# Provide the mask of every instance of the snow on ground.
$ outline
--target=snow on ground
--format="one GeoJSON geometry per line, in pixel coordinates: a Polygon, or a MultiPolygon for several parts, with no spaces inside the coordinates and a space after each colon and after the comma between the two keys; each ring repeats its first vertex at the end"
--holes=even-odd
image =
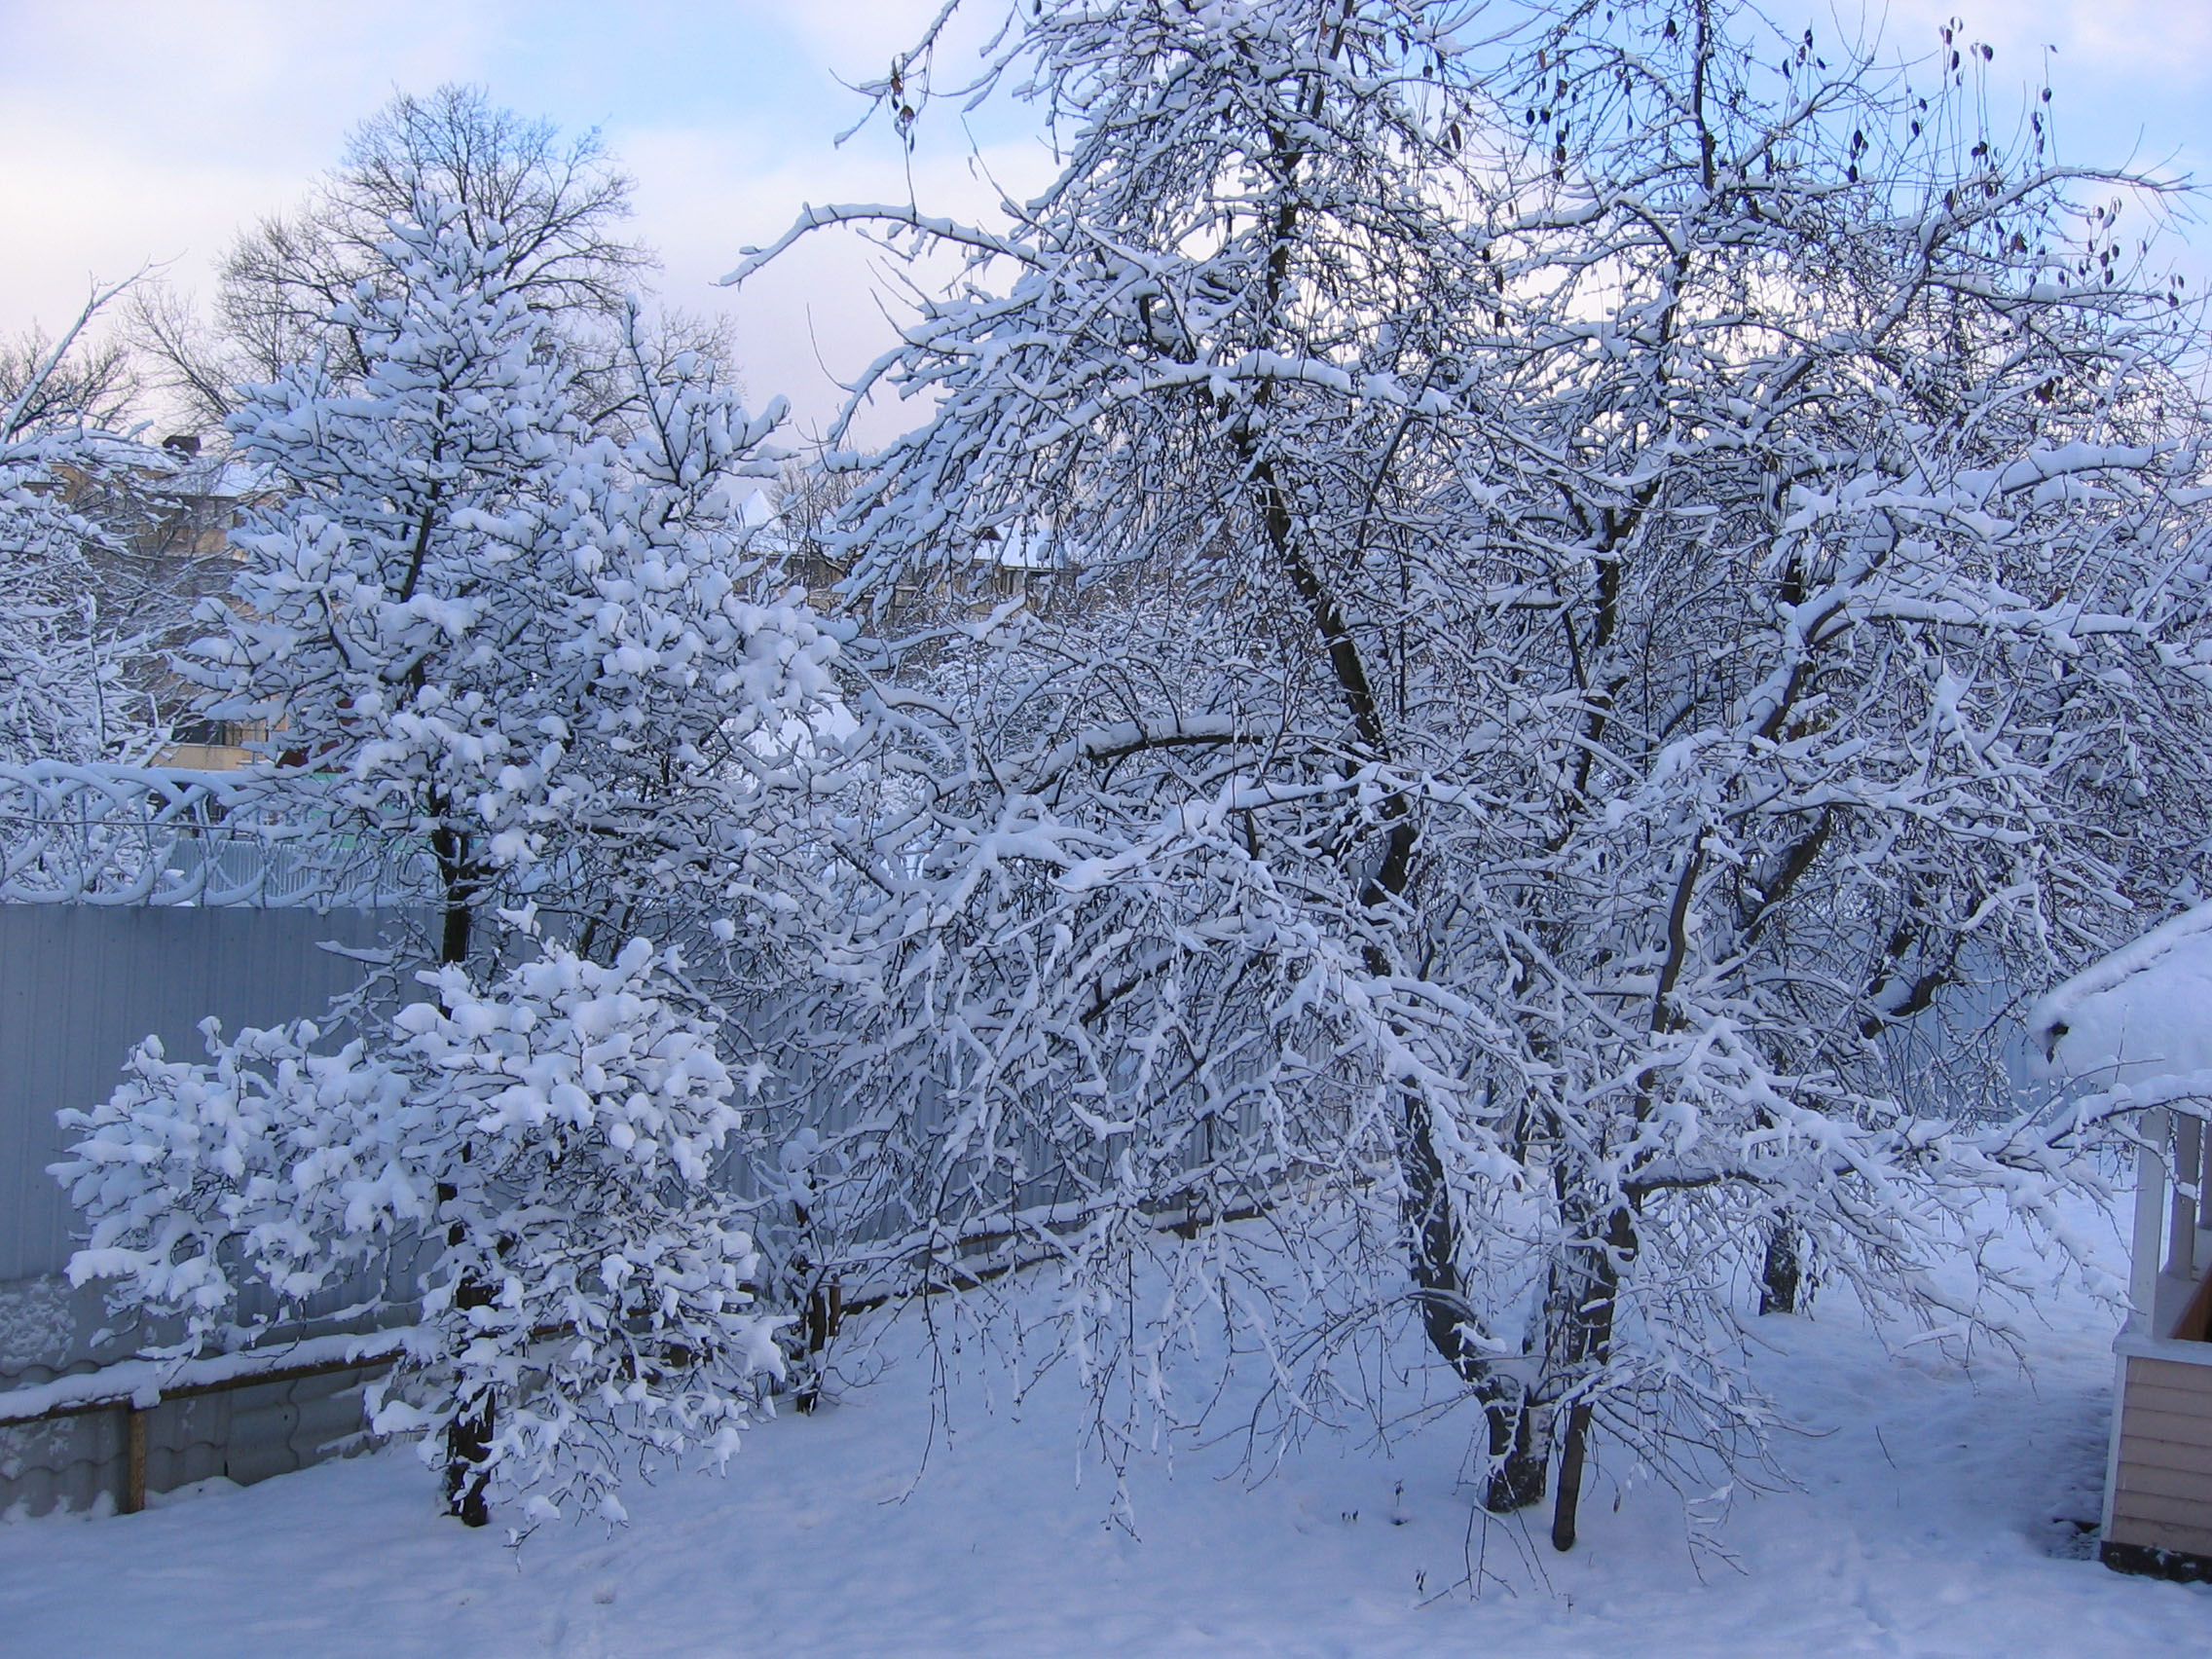
{"type": "Polygon", "coordinates": [[[1924,1346],[1892,1359],[1841,1296],[1806,1319],[1765,1319],[1764,1381],[1815,1436],[1782,1448],[1800,1490],[1739,1497],[1716,1529],[1730,1561],[1691,1555],[1678,1499],[1646,1486],[1614,1499],[1604,1473],[1586,1503],[1582,1545],[1561,1558],[1517,1524],[1475,1527],[1458,1482],[1464,1426],[1451,1421],[1382,1454],[1354,1441],[1309,1443],[1271,1481],[1247,1491],[1225,1449],[1135,1470],[1137,1539],[1105,1524],[1110,1485],[1094,1467],[1080,1485],[1068,1404],[1033,1401],[1019,1420],[987,1412],[977,1381],[960,1382],[917,1480],[931,1417],[925,1365],[913,1362],[816,1418],[787,1417],[753,1433],[726,1480],[687,1476],[623,1491],[635,1523],[622,1532],[557,1523],[510,1555],[497,1528],[473,1533],[435,1514],[431,1476],[404,1449],[322,1466],[242,1491],[214,1482],[134,1517],[40,1519],[0,1528],[0,1649],[27,1654],[398,1655],[1345,1655],[1686,1656],[2182,1655],[2212,1645],[2212,1590],[2119,1576],[2090,1561],[2070,1520],[2095,1518],[2110,1400],[2112,1313],[2077,1292],[2041,1304],[2030,1377],[2001,1361],[1965,1373],[1924,1346]],[[1471,1546],[1488,1569],[1479,1598],[1462,1589],[1471,1546]]]}

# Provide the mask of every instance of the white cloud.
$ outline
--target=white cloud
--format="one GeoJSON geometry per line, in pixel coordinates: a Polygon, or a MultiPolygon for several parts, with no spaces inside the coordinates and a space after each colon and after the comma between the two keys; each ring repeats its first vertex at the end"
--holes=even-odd
{"type": "Polygon", "coordinates": [[[2033,59],[2048,47],[2056,47],[2056,72],[2062,76],[2075,67],[2097,73],[2121,72],[2133,79],[2176,86],[2198,86],[2212,78],[2212,9],[2199,0],[1890,0],[1888,37],[1902,46],[1934,49],[1937,29],[1957,18],[1964,39],[1990,44],[1999,55],[2034,78],[2033,59]]]}
{"type": "MultiPolygon", "coordinates": [[[[894,337],[880,311],[883,258],[847,234],[823,235],[734,294],[711,286],[748,244],[772,240],[806,202],[906,199],[907,158],[879,123],[838,150],[830,142],[864,107],[836,84],[877,74],[928,25],[940,0],[390,0],[349,9],[287,0],[0,0],[0,332],[72,315],[92,276],[115,278],[151,260],[173,260],[178,282],[205,290],[214,261],[240,226],[297,202],[313,174],[335,162],[346,131],[399,86],[420,91],[444,80],[481,81],[501,103],[576,128],[599,124],[639,182],[637,232],[664,252],[671,303],[731,314],[755,395],[785,390],[808,422],[825,422],[838,398],[829,375],[850,377],[894,337]]],[[[1962,12],[1968,34],[1997,46],[1993,91],[2041,79],[2041,43],[2055,42],[2061,129],[2073,154],[2124,157],[2142,134],[2144,159],[2212,157],[2202,93],[2212,75],[2212,0],[1892,0],[1871,2],[1894,46],[1933,45],[1938,22],[1962,12]]],[[[988,213],[992,193],[970,172],[957,107],[940,102],[925,123],[910,188],[927,208],[970,217],[988,213]]],[[[1018,113],[977,123],[987,164],[1015,194],[1034,192],[1050,174],[1018,113]]],[[[961,78],[1010,0],[973,0],[940,55],[940,86],[961,78]]],[[[1824,37],[1861,26],[1859,0],[1776,0],[1819,19],[1824,37]]]]}
{"type": "Polygon", "coordinates": [[[9,46],[0,74],[0,218],[14,245],[0,272],[0,329],[75,313],[90,273],[110,280],[151,262],[170,262],[175,280],[203,287],[214,259],[240,225],[291,203],[315,172],[332,163],[349,127],[386,98],[395,81],[420,86],[465,72],[482,55],[481,30],[452,7],[416,6],[422,26],[381,32],[362,15],[240,3],[187,7],[140,5],[8,6],[0,10],[0,35],[9,46]]]}
{"type": "MultiPolygon", "coordinates": [[[[639,226],[665,255],[669,301],[688,309],[720,311],[732,317],[749,388],[756,398],[779,391],[791,397],[803,424],[826,424],[841,398],[835,382],[852,378],[897,338],[886,310],[899,316],[899,262],[848,231],[818,232],[735,291],[713,285],[739,263],[739,248],[774,241],[809,203],[906,201],[909,193],[929,211],[966,217],[985,216],[998,197],[965,156],[925,152],[914,159],[911,175],[891,146],[860,144],[833,150],[826,137],[794,147],[764,166],[748,134],[699,129],[622,133],[620,146],[641,182],[639,226]]],[[[1008,191],[1034,192],[1049,176],[1042,148],[1019,144],[982,152],[979,164],[1008,191]]],[[[899,424],[888,412],[871,429],[899,424]]]]}
{"type": "MultiPolygon", "coordinates": [[[[165,262],[174,282],[205,293],[218,256],[242,225],[298,202],[315,173],[335,163],[347,131],[392,93],[453,80],[483,82],[497,100],[574,129],[597,124],[639,183],[635,230],[667,257],[666,299],[687,309],[730,313],[756,396],[787,388],[806,421],[824,423],[839,398],[816,355],[848,378],[893,338],[878,302],[880,260],[850,236],[822,238],[736,295],[713,286],[747,243],[773,239],[808,201],[904,199],[907,160],[881,124],[839,150],[830,140],[866,107],[837,84],[878,72],[928,24],[937,0],[850,0],[796,6],[778,0],[711,5],[646,0],[610,13],[584,0],[387,1],[360,10],[251,0],[207,0],[191,7],[141,0],[84,0],[73,6],[0,0],[0,217],[11,250],[0,266],[0,333],[73,316],[92,281],[165,262]]],[[[911,186],[940,211],[975,212],[989,204],[955,147],[959,127],[934,120],[911,186]]],[[[1007,150],[991,158],[1022,189],[1039,182],[1034,164],[1007,150]]],[[[946,57],[972,53],[977,28],[964,21],[946,57]]]]}

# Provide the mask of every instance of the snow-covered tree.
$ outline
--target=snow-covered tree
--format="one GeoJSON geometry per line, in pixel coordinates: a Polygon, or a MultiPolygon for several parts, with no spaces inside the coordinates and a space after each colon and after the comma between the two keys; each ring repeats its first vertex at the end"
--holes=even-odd
{"type": "Polygon", "coordinates": [[[218,626],[189,662],[215,717],[266,724],[265,750],[297,779],[368,826],[421,839],[434,863],[443,907],[440,960],[468,961],[476,918],[522,888],[608,942],[635,929],[637,904],[660,903],[758,802],[785,729],[822,692],[832,645],[805,614],[777,599],[763,561],[748,553],[740,500],[778,458],[763,446],[782,410],[749,418],[710,362],[683,356],[660,366],[635,331],[629,341],[642,417],[627,446],[587,434],[567,399],[568,379],[497,246],[483,246],[424,185],[412,217],[393,220],[384,278],[340,311],[366,363],[358,377],[339,376],[325,356],[241,394],[232,430],[237,453],[276,480],[281,494],[236,536],[245,556],[234,606],[208,608],[218,626]]]}
{"type": "Polygon", "coordinates": [[[85,326],[114,303],[119,291],[96,292],[63,339],[57,341],[36,322],[13,340],[0,340],[0,405],[9,408],[11,425],[17,430],[81,426],[112,431],[129,426],[129,412],[138,392],[133,355],[126,342],[112,338],[89,344],[85,326]]]}
{"type": "Polygon", "coordinates": [[[748,547],[742,498],[781,457],[763,446],[782,410],[749,418],[710,359],[662,356],[632,319],[625,343],[636,415],[626,443],[589,432],[569,400],[571,377],[498,244],[418,177],[408,211],[390,220],[380,272],[332,314],[358,356],[350,374],[328,351],[237,396],[235,451],[273,480],[274,499],[234,537],[243,556],[232,603],[205,608],[214,631],[184,660],[214,718],[262,723],[270,803],[421,853],[440,901],[436,939],[398,953],[398,969],[429,957],[438,998],[385,1020],[375,985],[333,1013],[362,1037],[325,1054],[306,1027],[209,1041],[212,1067],[169,1067],[152,1051],[93,1126],[117,1146],[165,1144],[172,1124],[215,1100],[222,1144],[189,1135],[166,1187],[79,1181],[96,1232],[80,1276],[121,1273],[119,1303],[178,1313],[212,1296],[186,1346],[231,1341],[226,1251],[243,1249],[287,1314],[337,1277],[430,1248],[420,1350],[375,1410],[380,1428],[429,1427],[455,1511],[476,1525],[506,1467],[611,1514],[609,1434],[634,1428],[654,1445],[727,1444],[729,1358],[767,1364],[768,1322],[732,1313],[751,1267],[708,1170],[731,1124],[723,1054],[740,1031],[676,972],[679,942],[736,965],[776,950],[789,930],[748,871],[791,840],[795,758],[812,752],[834,645],[748,547]],[[343,1107],[387,1174],[301,1173],[293,1161],[343,1107]],[[135,1228],[178,1258],[117,1255],[103,1243],[135,1228]],[[520,956],[492,993],[470,988],[520,956]]]}
{"type": "Polygon", "coordinates": [[[44,759],[77,762],[100,757],[106,748],[103,715],[115,690],[112,663],[102,647],[95,618],[86,613],[95,588],[84,547],[99,531],[60,500],[55,470],[57,443],[18,439],[0,450],[0,579],[10,596],[0,610],[0,762],[17,763],[44,759]]]}
{"type": "Polygon", "coordinates": [[[120,474],[161,472],[164,463],[142,446],[107,427],[118,412],[120,370],[112,353],[98,350],[80,366],[87,328],[121,290],[96,291],[58,341],[34,335],[0,354],[0,762],[144,759],[148,720],[124,680],[123,664],[133,648],[128,615],[110,615],[98,559],[120,551],[115,529],[72,499],[93,481],[120,474]]]}
{"type": "MultiPolygon", "coordinates": [[[[1992,1272],[1963,1301],[1930,1272],[2000,1194],[2031,1226],[2049,1226],[2076,1127],[2010,1115],[1987,1008],[2129,930],[2124,915],[2203,882],[2212,677],[2201,404],[2177,375],[2194,318],[2116,230],[2115,179],[2051,162],[2040,111],[2009,147],[1981,125],[1961,40],[1909,83],[1699,0],[1535,12],[1487,37],[1468,7],[1426,0],[1051,1],[1018,10],[981,80],[1044,103],[1067,159],[1055,186],[987,228],[884,207],[816,209],[745,270],[820,226],[862,221],[970,262],[866,381],[932,398],[935,418],[877,457],[842,535],[857,602],[963,580],[989,533],[1050,524],[1083,569],[1073,592],[907,653],[913,787],[887,797],[852,860],[869,872],[833,954],[874,1029],[822,1159],[845,1158],[853,1259],[985,1293],[1005,1264],[1055,1263],[1065,1285],[1052,1343],[1146,1413],[1177,1410],[1163,1356],[1207,1337],[1265,1349],[1292,1425],[1374,1395],[1375,1362],[1350,1337],[1401,1311],[1419,1324],[1447,1385],[1482,1402],[1492,1507],[1557,1491],[1553,1539],[1569,1546],[1595,1430],[1662,1470],[1755,1453],[1769,1419],[1741,1365],[1749,1287],[1785,1299],[1807,1265],[1970,1336],[2003,1333],[1992,1272]]],[[[926,51],[875,90],[909,127],[930,92],[926,51]]]]}
{"type": "MultiPolygon", "coordinates": [[[[497,264],[502,282],[547,324],[543,346],[560,356],[585,389],[578,406],[588,421],[625,426],[637,387],[623,366],[638,293],[659,264],[650,250],[621,234],[634,187],[594,129],[565,136],[553,123],[498,107],[480,87],[447,84],[423,94],[399,92],[349,133],[341,158],[297,206],[243,229],[221,257],[209,317],[186,297],[157,284],[142,289],[134,304],[135,342],[164,388],[202,423],[219,428],[234,409],[238,386],[276,379],[296,363],[327,351],[345,376],[366,370],[360,343],[337,314],[364,281],[382,292],[388,280],[387,221],[412,216],[417,192],[427,187],[497,264]]],[[[729,342],[720,324],[658,310],[646,334],[663,361],[682,350],[725,360],[729,342]]]]}
{"type": "MultiPolygon", "coordinates": [[[[359,1283],[390,1285],[416,1321],[393,1370],[368,1387],[370,1424],[381,1433],[423,1431],[424,1458],[442,1466],[455,1512],[481,1526],[493,1493],[525,1493],[531,1525],[570,1507],[619,1521],[615,1490],[628,1453],[726,1461],[758,1403],[755,1378],[780,1371],[772,1317],[753,1307],[756,1258],[726,1190],[709,1179],[740,1117],[733,1078],[717,1051],[719,1018],[686,984],[679,958],[636,940],[603,967],[555,944],[481,988],[455,965],[420,976],[436,998],[404,1005],[366,1035],[332,1044],[309,1021],[229,1037],[207,1021],[208,1064],[169,1060],[154,1038],[133,1052],[125,1084],[97,1109],[61,1115],[82,1136],[56,1168],[91,1225],[69,1271],[76,1283],[104,1279],[118,1310],[174,1321],[174,1353],[234,1349],[322,1308],[315,1299],[359,1283]],[[478,1455],[451,1456],[457,1429],[478,1455]]],[[[345,1311],[373,1318],[393,1309],[379,1296],[345,1311]]]]}

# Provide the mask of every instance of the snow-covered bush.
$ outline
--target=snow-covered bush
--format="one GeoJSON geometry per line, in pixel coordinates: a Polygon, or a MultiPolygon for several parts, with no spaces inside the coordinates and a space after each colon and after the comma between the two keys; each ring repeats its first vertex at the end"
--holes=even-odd
{"type": "Polygon", "coordinates": [[[619,1520],[614,1491],[626,1451],[726,1460],[756,1399],[750,1379],[779,1370],[773,1317],[754,1308],[755,1250],[713,1173],[740,1121],[733,1079],[716,1052],[717,1018],[685,984],[678,959],[634,940],[606,967],[553,944],[482,988],[452,964],[421,977],[437,994],[374,1021],[369,1033],[331,1047],[312,1021],[226,1036],[209,1020],[206,1063],[168,1059],[153,1038],[132,1053],[127,1081],[96,1110],[61,1114],[81,1137],[57,1166],[92,1229],[69,1270],[73,1282],[107,1280],[114,1309],[176,1322],[174,1352],[234,1349],[353,1289],[352,1315],[387,1315],[394,1286],[420,1297],[404,1356],[367,1394],[377,1432],[424,1431],[424,1458],[445,1468],[463,1518],[480,1521],[488,1494],[526,1492],[533,1522],[571,1507],[619,1520]]]}

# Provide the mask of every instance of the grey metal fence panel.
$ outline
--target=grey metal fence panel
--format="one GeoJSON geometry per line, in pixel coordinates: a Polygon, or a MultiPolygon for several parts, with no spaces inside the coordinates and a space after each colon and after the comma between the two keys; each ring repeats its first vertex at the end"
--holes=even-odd
{"type": "Polygon", "coordinates": [[[436,881],[424,844],[403,829],[360,825],[319,803],[320,781],[247,770],[229,773],[158,768],[70,765],[42,761],[20,766],[0,765],[0,902],[13,903],[184,906],[374,906],[434,899],[436,881]]]}
{"type": "MultiPolygon", "coordinates": [[[[243,1387],[224,1393],[166,1400],[146,1414],[145,1489],[156,1495],[214,1476],[245,1484],[309,1466],[363,1434],[362,1371],[356,1370],[243,1387]]],[[[104,1499],[120,1508],[126,1483],[125,1414],[103,1411],[38,1422],[0,1426],[0,1514],[39,1515],[56,1508],[85,1512],[104,1499]]]]}
{"type": "Polygon", "coordinates": [[[199,1022],[212,1014],[230,1030],[316,1014],[362,979],[360,963],[321,947],[326,940],[353,948],[374,947],[392,914],[379,911],[190,907],[0,904],[0,1283],[62,1270],[69,1256],[75,1217],[64,1192],[45,1171],[66,1146],[55,1115],[62,1106],[91,1107],[114,1089],[129,1047],[151,1033],[177,1058],[203,1053],[199,1022]]]}
{"type": "MultiPolygon", "coordinates": [[[[31,1384],[127,1353],[129,1346],[92,1342],[101,1320],[97,1286],[72,1292],[61,1278],[80,1224],[63,1189],[46,1171],[68,1144],[55,1115],[64,1106],[90,1107],[113,1090],[129,1047],[153,1033],[173,1057],[201,1055],[200,1021],[212,1014],[230,1030],[317,1014],[363,979],[363,964],[324,946],[374,949],[401,915],[387,910],[0,903],[0,1389],[31,1384]]],[[[216,1473],[245,1482],[313,1461],[325,1445],[359,1427],[358,1372],[166,1403],[150,1416],[147,1477],[155,1493],[216,1473]]],[[[0,1508],[84,1507],[100,1493],[116,1494],[122,1477],[121,1418],[106,1412],[0,1429],[0,1508]]]]}

